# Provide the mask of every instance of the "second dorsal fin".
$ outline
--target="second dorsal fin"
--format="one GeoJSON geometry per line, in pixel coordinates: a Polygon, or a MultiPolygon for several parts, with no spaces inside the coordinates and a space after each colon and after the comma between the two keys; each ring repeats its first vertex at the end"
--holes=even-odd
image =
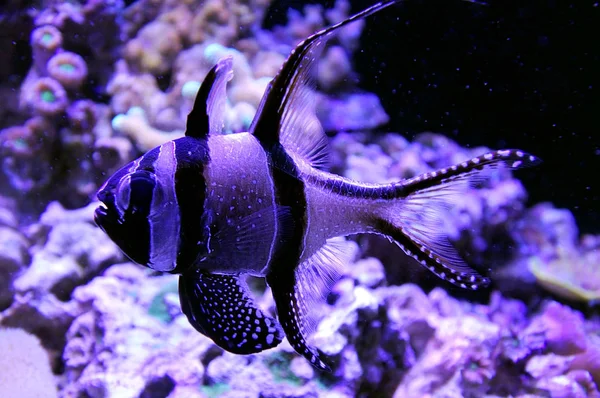
{"type": "Polygon", "coordinates": [[[370,15],[400,0],[388,0],[377,4],[339,23],[318,32],[300,43],[292,52],[278,73],[268,86],[249,131],[268,149],[280,142],[288,151],[300,156],[315,167],[325,168],[328,156],[327,139],[320,123],[315,114],[314,81],[314,68],[326,42],[333,32],[346,25],[370,15]]]}
{"type": "Polygon", "coordinates": [[[200,139],[205,139],[211,134],[219,134],[223,131],[226,100],[226,84],[233,77],[232,64],[232,57],[228,56],[219,60],[217,64],[209,71],[200,88],[196,96],[193,108],[189,114],[187,119],[186,130],[186,136],[200,139]]]}

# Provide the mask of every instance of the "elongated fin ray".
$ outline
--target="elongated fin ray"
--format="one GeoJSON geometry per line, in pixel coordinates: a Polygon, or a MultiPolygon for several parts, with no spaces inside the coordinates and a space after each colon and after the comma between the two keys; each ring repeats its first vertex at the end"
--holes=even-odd
{"type": "Polygon", "coordinates": [[[389,0],[375,5],[337,24],[320,31],[306,39],[295,48],[286,61],[277,75],[269,84],[260,104],[259,108],[250,128],[250,132],[254,134],[267,149],[280,142],[286,150],[301,157],[315,167],[320,168],[327,168],[327,139],[323,132],[322,127],[315,114],[315,104],[313,92],[314,84],[314,68],[329,36],[338,29],[354,21],[364,18],[389,6],[400,0],[389,0]]]}
{"type": "Polygon", "coordinates": [[[196,330],[213,340],[216,344],[227,351],[237,354],[251,354],[275,347],[282,341],[284,334],[278,322],[261,311],[256,305],[251,297],[245,282],[240,276],[210,274],[196,270],[179,277],[179,293],[183,313],[187,316],[189,322],[196,330]]]}
{"type": "Polygon", "coordinates": [[[480,275],[462,260],[449,240],[446,216],[449,210],[460,202],[469,189],[484,183],[493,176],[493,170],[512,169],[533,166],[541,162],[539,158],[519,150],[500,150],[479,156],[463,163],[415,177],[393,185],[394,195],[398,200],[388,208],[384,217],[378,223],[377,229],[394,240],[404,251],[438,276],[458,286],[475,290],[489,284],[489,279],[480,275]]]}
{"type": "Polygon", "coordinates": [[[188,116],[186,126],[186,136],[202,139],[207,139],[209,134],[219,134],[223,132],[226,100],[226,84],[233,77],[232,64],[232,57],[228,56],[219,60],[217,64],[209,71],[196,96],[193,108],[188,116]]]}
{"type": "Polygon", "coordinates": [[[307,359],[314,366],[322,370],[330,371],[331,367],[327,363],[326,355],[319,350],[308,345],[307,339],[314,330],[318,316],[315,312],[317,302],[324,299],[333,285],[339,278],[341,269],[350,259],[351,253],[348,246],[344,245],[342,238],[331,239],[314,254],[300,265],[295,272],[290,268],[275,268],[267,277],[267,281],[271,287],[277,308],[278,317],[288,339],[294,350],[307,359]]]}

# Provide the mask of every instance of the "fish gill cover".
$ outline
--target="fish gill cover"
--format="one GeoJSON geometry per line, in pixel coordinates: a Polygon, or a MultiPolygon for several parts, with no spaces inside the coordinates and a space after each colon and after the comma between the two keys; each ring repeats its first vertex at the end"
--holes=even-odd
{"type": "MultiPolygon", "coordinates": [[[[452,225],[451,244],[470,267],[491,279],[491,287],[475,292],[463,290],[433,276],[399,248],[378,235],[355,235],[338,243],[347,255],[330,293],[309,308],[317,317],[310,343],[331,361],[331,373],[317,371],[285,340],[275,348],[248,355],[230,354],[191,326],[180,306],[176,277],[133,265],[110,238],[93,223],[97,191],[116,170],[156,146],[182,136],[197,93],[211,68],[223,57],[231,57],[233,73],[223,111],[224,133],[248,132],[267,86],[298,42],[372,4],[351,4],[341,0],[326,5],[302,4],[297,10],[265,0],[149,1],[90,0],[79,2],[10,2],[0,15],[0,46],[7,60],[0,67],[0,328],[19,328],[39,338],[56,379],[56,391],[47,390],[47,396],[130,397],[322,397],[523,396],[600,397],[600,320],[594,307],[600,295],[600,236],[580,234],[572,213],[548,203],[528,203],[524,185],[507,170],[500,170],[463,196],[448,213],[452,225]],[[274,27],[271,19],[277,12],[288,17],[274,27]]],[[[329,135],[331,172],[365,183],[391,183],[447,168],[491,151],[483,147],[464,148],[447,136],[452,126],[407,138],[398,132],[386,132],[386,123],[403,110],[392,107],[384,110],[377,95],[360,89],[361,80],[379,76],[376,66],[370,76],[358,75],[353,59],[368,45],[398,52],[396,38],[365,39],[364,19],[343,27],[330,39],[317,63],[314,108],[321,125],[329,135]]],[[[247,290],[267,319],[276,315],[276,301],[262,278],[249,277],[247,290]]],[[[445,9],[437,3],[407,1],[375,15],[369,25],[401,16],[413,6],[429,8],[420,18],[445,9]]],[[[39,396],[37,387],[27,391],[26,372],[16,372],[0,384],[2,398],[19,385],[21,397],[39,396]]],[[[482,5],[456,1],[451,10],[465,20],[499,4],[482,5]]],[[[30,358],[28,348],[14,343],[10,352],[13,363],[26,363],[30,358]]],[[[545,169],[537,167],[518,174],[540,177],[545,169]]],[[[132,234],[131,241],[142,239],[141,234],[132,234]]]]}

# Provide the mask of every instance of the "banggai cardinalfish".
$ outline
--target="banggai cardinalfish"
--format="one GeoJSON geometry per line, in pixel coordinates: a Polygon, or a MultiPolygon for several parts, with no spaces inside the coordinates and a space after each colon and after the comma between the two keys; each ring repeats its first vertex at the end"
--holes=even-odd
{"type": "Polygon", "coordinates": [[[312,35],[296,47],[268,86],[248,132],[223,135],[227,83],[232,77],[232,57],[222,58],[208,73],[200,88],[187,121],[185,136],[157,147],[117,171],[100,189],[97,196],[102,203],[95,211],[95,221],[132,261],[158,271],[179,274],[179,292],[182,310],[196,330],[212,339],[217,345],[232,353],[251,354],[275,347],[286,337],[293,348],[319,369],[330,369],[325,355],[306,341],[317,321],[313,303],[324,298],[339,275],[348,255],[338,237],[359,233],[375,233],[385,236],[439,277],[463,288],[475,290],[490,282],[465,264],[451,245],[443,228],[445,214],[473,184],[480,183],[494,168],[514,169],[539,163],[538,158],[519,150],[498,150],[446,168],[390,184],[364,184],[327,172],[327,139],[315,114],[313,71],[327,40],[339,28],[386,8],[398,0],[381,2],[337,24],[312,35]],[[251,296],[245,281],[247,274],[266,278],[276,303],[277,319],[260,310],[251,296]]]}

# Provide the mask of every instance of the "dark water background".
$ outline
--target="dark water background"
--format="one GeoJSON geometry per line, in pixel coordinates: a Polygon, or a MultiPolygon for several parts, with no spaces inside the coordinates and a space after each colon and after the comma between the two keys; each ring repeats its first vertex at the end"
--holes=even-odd
{"type": "MultiPolygon", "coordinates": [[[[391,118],[384,130],[403,133],[409,138],[419,132],[428,130],[445,133],[464,146],[515,147],[525,149],[543,158],[544,164],[534,172],[528,171],[518,174],[530,192],[530,202],[551,201],[558,207],[567,207],[574,213],[582,232],[600,233],[600,86],[600,5],[598,1],[576,0],[521,1],[489,0],[485,6],[457,0],[432,1],[426,0],[409,0],[369,18],[362,36],[363,51],[355,54],[354,61],[364,89],[377,93],[391,118]]],[[[302,8],[306,1],[275,0],[265,23],[267,27],[284,20],[287,7],[302,8]]],[[[368,0],[351,0],[353,13],[375,3],[368,0]]],[[[334,1],[315,2],[331,7],[334,1]]]]}

